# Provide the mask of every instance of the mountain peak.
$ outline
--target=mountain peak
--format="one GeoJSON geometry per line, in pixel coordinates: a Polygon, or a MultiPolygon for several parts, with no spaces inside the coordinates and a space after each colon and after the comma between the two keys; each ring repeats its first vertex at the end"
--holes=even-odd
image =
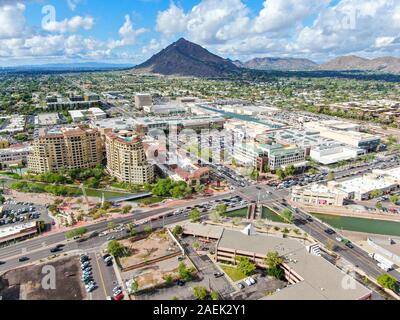
{"type": "Polygon", "coordinates": [[[158,53],[142,64],[135,67],[136,72],[147,72],[165,75],[193,76],[198,77],[219,77],[239,72],[239,68],[230,61],[215,55],[199,45],[191,42],[181,37],[179,40],[173,43],[158,53]]]}

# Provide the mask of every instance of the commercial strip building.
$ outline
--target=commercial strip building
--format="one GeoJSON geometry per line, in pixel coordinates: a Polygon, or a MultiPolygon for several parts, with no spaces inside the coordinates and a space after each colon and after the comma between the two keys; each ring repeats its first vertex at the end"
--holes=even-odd
{"type": "Polygon", "coordinates": [[[28,169],[33,172],[38,173],[42,173],[58,171],[64,169],[76,169],[93,168],[97,165],[102,163],[103,159],[103,152],[104,148],[100,133],[97,129],[69,128],[63,128],[58,131],[49,131],[40,135],[38,139],[34,141],[32,152],[28,158],[28,169]]]}
{"type": "Polygon", "coordinates": [[[302,187],[296,186],[292,188],[290,196],[291,201],[302,204],[306,205],[317,206],[342,206],[347,196],[347,194],[338,190],[333,190],[329,189],[326,185],[318,184],[313,184],[308,186],[302,187]]]}
{"type": "Polygon", "coordinates": [[[3,133],[9,134],[13,134],[23,132],[25,129],[25,116],[19,115],[14,115],[10,116],[6,116],[0,117],[0,134],[5,134],[3,133]]]}
{"type": "Polygon", "coordinates": [[[154,166],[147,161],[143,145],[142,140],[132,132],[122,131],[119,133],[114,133],[110,130],[105,136],[105,140],[107,163],[107,170],[111,176],[117,178],[120,182],[124,182],[132,184],[138,184],[142,185],[146,183],[152,183],[154,180],[154,166]]]}
{"type": "Polygon", "coordinates": [[[293,202],[299,203],[307,205],[312,205],[316,206],[321,205],[342,206],[347,198],[348,199],[360,201],[370,199],[373,191],[377,190],[383,193],[388,193],[399,188],[400,184],[400,167],[388,170],[375,170],[371,173],[361,176],[340,181],[331,181],[326,184],[315,184],[302,187],[297,186],[292,188],[290,198],[293,202]]]}
{"type": "Polygon", "coordinates": [[[0,149],[0,170],[8,169],[8,168],[20,165],[26,164],[27,162],[28,157],[32,151],[33,150],[32,146],[22,145],[15,145],[11,147],[4,149],[0,149]]]}
{"type": "Polygon", "coordinates": [[[69,111],[69,113],[71,117],[73,122],[79,122],[84,121],[89,119],[98,120],[105,119],[107,118],[107,114],[101,109],[97,107],[93,108],[90,108],[86,110],[73,110],[69,111]]]}
{"type": "Polygon", "coordinates": [[[399,185],[399,181],[390,176],[386,174],[382,174],[374,171],[374,172],[362,176],[349,179],[342,181],[332,181],[328,182],[328,187],[332,190],[337,190],[346,193],[346,198],[360,201],[370,199],[371,194],[374,190],[378,190],[383,193],[387,193],[397,189],[399,185]]]}
{"type": "Polygon", "coordinates": [[[20,240],[25,239],[34,235],[38,232],[38,230],[36,222],[31,222],[5,227],[0,228],[0,244],[3,244],[8,242],[20,240]]]}

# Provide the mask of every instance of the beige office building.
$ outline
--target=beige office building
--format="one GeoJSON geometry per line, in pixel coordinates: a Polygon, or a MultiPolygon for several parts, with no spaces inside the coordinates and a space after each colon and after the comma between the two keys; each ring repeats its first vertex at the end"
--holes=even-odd
{"type": "Polygon", "coordinates": [[[63,169],[71,170],[72,169],[80,169],[93,168],[97,165],[102,163],[104,156],[104,146],[101,137],[100,132],[96,129],[68,128],[64,128],[56,132],[48,132],[40,135],[33,145],[33,150],[31,154],[28,158],[28,169],[33,172],[37,173],[54,172],[63,169]]]}
{"type": "Polygon", "coordinates": [[[143,107],[146,107],[153,106],[152,97],[150,94],[146,94],[140,93],[142,94],[136,94],[135,97],[135,106],[137,110],[143,110],[143,107]]]}
{"type": "Polygon", "coordinates": [[[118,134],[112,133],[106,134],[106,144],[107,166],[108,173],[120,181],[132,184],[140,184],[140,185],[153,182],[154,178],[154,167],[147,161],[142,141],[132,132],[124,131],[118,134]]]}

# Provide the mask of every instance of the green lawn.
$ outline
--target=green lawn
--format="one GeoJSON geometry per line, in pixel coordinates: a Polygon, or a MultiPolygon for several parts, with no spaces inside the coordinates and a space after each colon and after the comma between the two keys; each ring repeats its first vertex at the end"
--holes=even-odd
{"type": "Polygon", "coordinates": [[[231,279],[232,281],[236,282],[242,280],[246,278],[246,275],[244,274],[235,267],[221,265],[221,267],[224,271],[231,279]]]}
{"type": "Polygon", "coordinates": [[[143,198],[143,199],[134,200],[134,202],[141,204],[150,205],[154,204],[159,203],[165,200],[165,198],[156,196],[152,196],[152,197],[143,198]]]}

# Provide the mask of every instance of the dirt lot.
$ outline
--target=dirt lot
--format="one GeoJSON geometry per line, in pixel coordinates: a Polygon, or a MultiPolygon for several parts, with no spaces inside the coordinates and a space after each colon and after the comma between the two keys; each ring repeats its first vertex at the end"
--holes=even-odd
{"type": "Polygon", "coordinates": [[[6,272],[0,279],[0,294],[3,300],[82,300],[86,298],[86,293],[81,285],[79,269],[79,261],[77,257],[71,257],[40,265],[24,267],[6,272]],[[56,290],[42,288],[42,280],[46,273],[42,274],[42,270],[45,265],[54,267],[56,272],[56,290]]]}
{"type": "Polygon", "coordinates": [[[190,267],[192,266],[189,260],[185,259],[182,261],[178,261],[177,257],[174,257],[167,260],[162,261],[145,267],[123,273],[123,278],[127,280],[135,279],[138,283],[140,289],[146,289],[165,282],[165,277],[170,275],[173,279],[178,277],[178,267],[181,262],[185,263],[186,266],[190,267]]]}
{"type": "Polygon", "coordinates": [[[148,238],[134,242],[131,238],[120,242],[121,244],[128,248],[131,254],[129,257],[125,257],[120,259],[120,261],[122,268],[126,268],[130,266],[145,262],[159,258],[170,254],[175,252],[179,250],[176,245],[166,232],[162,231],[151,234],[148,238]]]}

